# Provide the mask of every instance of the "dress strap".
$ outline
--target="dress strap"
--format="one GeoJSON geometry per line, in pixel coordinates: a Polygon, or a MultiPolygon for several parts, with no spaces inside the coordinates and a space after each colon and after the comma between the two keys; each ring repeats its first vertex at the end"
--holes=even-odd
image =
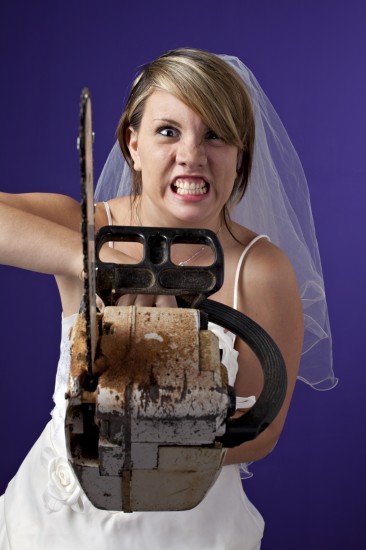
{"type": "Polygon", "coordinates": [[[108,221],[108,223],[111,227],[113,225],[111,213],[110,207],[108,202],[107,201],[103,201],[103,204],[105,208],[108,221]]]}
{"type": "Polygon", "coordinates": [[[243,251],[240,257],[238,262],[235,276],[234,289],[234,294],[233,307],[236,311],[238,308],[238,285],[239,277],[242,265],[245,258],[247,254],[254,244],[261,239],[265,238],[270,241],[269,237],[263,234],[262,235],[258,235],[250,241],[243,251]]]}
{"type": "MultiPolygon", "coordinates": [[[[105,208],[109,226],[113,226],[112,217],[110,207],[108,202],[107,201],[103,201],[103,204],[105,208]]],[[[114,244],[111,240],[108,244],[110,248],[114,248],[114,244]]]]}

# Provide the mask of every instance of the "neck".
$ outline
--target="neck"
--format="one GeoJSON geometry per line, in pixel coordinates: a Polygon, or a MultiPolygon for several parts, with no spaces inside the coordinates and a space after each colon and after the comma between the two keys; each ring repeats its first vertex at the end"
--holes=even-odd
{"type": "Polygon", "coordinates": [[[137,200],[133,206],[132,216],[135,220],[137,225],[149,227],[167,227],[187,229],[209,229],[218,235],[221,231],[222,227],[224,224],[224,217],[221,211],[214,219],[210,219],[209,221],[202,219],[198,221],[182,220],[173,216],[167,217],[160,216],[149,209],[144,207],[141,200],[137,200]]]}
{"type": "MultiPolygon", "coordinates": [[[[173,244],[171,252],[171,258],[174,264],[182,266],[189,265],[210,265],[214,260],[212,249],[208,245],[196,244],[181,244],[173,244]]],[[[195,229],[193,228],[203,228],[204,224],[202,221],[195,227],[194,224],[178,222],[178,224],[175,219],[170,225],[169,221],[164,220],[166,223],[151,223],[152,218],[147,218],[142,208],[140,200],[135,206],[133,216],[135,217],[137,225],[151,227],[176,227],[195,229]]],[[[223,224],[223,216],[219,216],[216,221],[216,225],[210,224],[211,227],[205,226],[204,229],[211,229],[218,237],[221,233],[223,224]]]]}

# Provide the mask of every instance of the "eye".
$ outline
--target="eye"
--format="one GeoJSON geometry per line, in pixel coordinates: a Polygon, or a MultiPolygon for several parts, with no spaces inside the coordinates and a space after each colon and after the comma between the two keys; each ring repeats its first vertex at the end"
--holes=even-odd
{"type": "Polygon", "coordinates": [[[178,130],[172,127],[168,126],[162,126],[164,127],[160,127],[157,129],[157,133],[165,137],[169,137],[169,138],[173,137],[177,137],[180,135],[179,134],[178,130]]]}
{"type": "Polygon", "coordinates": [[[222,140],[222,138],[221,137],[217,135],[217,133],[212,130],[210,130],[205,134],[205,138],[211,140],[222,140]]]}

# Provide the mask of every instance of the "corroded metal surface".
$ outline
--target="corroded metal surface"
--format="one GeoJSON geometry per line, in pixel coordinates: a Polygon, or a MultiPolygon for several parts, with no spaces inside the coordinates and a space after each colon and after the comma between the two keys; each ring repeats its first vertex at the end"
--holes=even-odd
{"type": "Polygon", "coordinates": [[[87,495],[96,507],[115,510],[180,510],[192,508],[200,502],[216,478],[222,464],[224,451],[216,439],[224,433],[229,402],[226,369],[220,364],[217,338],[210,331],[199,331],[199,311],[189,309],[140,308],[132,307],[107,307],[99,320],[99,335],[94,366],[96,385],[95,389],[86,379],[87,375],[84,359],[85,350],[85,321],[80,315],[73,331],[66,428],[68,451],[75,471],[87,495]]]}
{"type": "Polygon", "coordinates": [[[93,140],[91,95],[89,90],[84,88],[81,95],[80,112],[80,120],[78,144],[80,161],[81,183],[81,230],[83,254],[83,281],[84,289],[82,305],[82,309],[84,312],[88,329],[85,335],[87,343],[87,353],[86,357],[89,373],[91,374],[94,358],[96,342],[96,318],[97,314],[96,307],[95,258],[94,219],[94,196],[93,173],[93,140]]]}

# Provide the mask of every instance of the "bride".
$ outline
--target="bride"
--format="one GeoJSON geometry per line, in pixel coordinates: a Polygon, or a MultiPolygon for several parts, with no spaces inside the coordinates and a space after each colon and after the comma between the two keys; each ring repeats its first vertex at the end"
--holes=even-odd
{"type": "MultiPolygon", "coordinates": [[[[262,459],[275,447],[283,428],[299,369],[301,353],[314,348],[327,358],[317,369],[304,358],[299,376],[313,386],[332,381],[332,373],[324,342],[329,342],[329,328],[317,247],[305,242],[296,212],[289,205],[284,186],[289,174],[280,175],[278,150],[287,161],[290,155],[298,172],[289,193],[306,188],[300,164],[283,128],[253,76],[238,59],[191,49],[169,51],[144,67],[134,82],[118,128],[118,140],[107,161],[96,190],[95,229],[108,225],[124,225],[211,229],[217,234],[225,254],[225,283],[213,298],[248,315],[268,332],[281,350],[287,367],[288,385],[285,401],[275,421],[254,440],[227,451],[225,465],[210,492],[195,509],[183,512],[140,512],[128,514],[98,510],[89,503],[68,464],[64,437],[65,394],[69,365],[69,331],[75,320],[82,295],[82,259],[79,203],[68,196],[49,194],[0,195],[1,226],[0,251],[2,263],[55,276],[61,297],[63,312],[61,350],[57,373],[52,419],[28,455],[0,501],[0,545],[1,549],[127,548],[258,549],[264,530],[264,519],[247,498],[242,488],[239,465],[262,459]]],[[[218,327],[212,326],[219,338],[230,382],[235,385],[237,395],[260,395],[262,387],[262,378],[256,357],[245,344],[218,327]]],[[[121,263],[131,263],[140,256],[136,243],[117,243],[104,251],[103,259],[121,263]]],[[[182,265],[209,265],[210,259],[198,245],[187,244],[179,247],[174,261],[182,265]]],[[[174,296],[124,295],[121,305],[176,307],[174,296]]],[[[309,203],[303,202],[301,219],[316,244],[309,203]]]]}

